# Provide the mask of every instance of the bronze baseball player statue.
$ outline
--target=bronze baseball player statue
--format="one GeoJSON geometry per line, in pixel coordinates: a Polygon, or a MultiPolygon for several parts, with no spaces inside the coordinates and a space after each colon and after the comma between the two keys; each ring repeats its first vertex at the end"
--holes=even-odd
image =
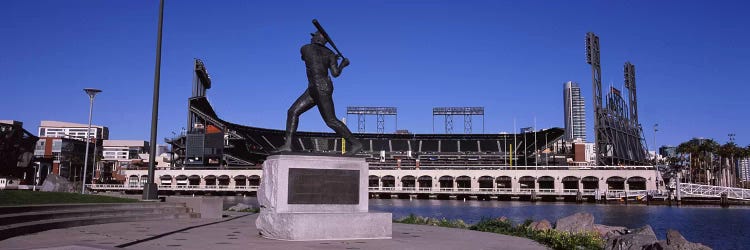
{"type": "Polygon", "coordinates": [[[312,34],[311,43],[301,47],[301,58],[305,63],[308,82],[308,86],[304,93],[294,102],[288,110],[286,126],[286,140],[284,145],[278,148],[275,152],[285,152],[292,151],[292,144],[299,121],[299,116],[313,107],[317,106],[320,113],[327,126],[334,130],[338,135],[344,138],[351,143],[351,147],[345,154],[349,156],[354,155],[362,149],[362,145],[359,140],[354,137],[351,132],[344,123],[337,119],[332,97],[333,91],[333,84],[329,74],[337,78],[342,72],[342,70],[350,64],[349,60],[340,53],[327,34],[316,20],[312,20],[318,31],[312,34]],[[326,47],[327,42],[339,53],[335,53],[326,47]],[[343,58],[340,64],[337,62],[339,57],[343,58]]]}

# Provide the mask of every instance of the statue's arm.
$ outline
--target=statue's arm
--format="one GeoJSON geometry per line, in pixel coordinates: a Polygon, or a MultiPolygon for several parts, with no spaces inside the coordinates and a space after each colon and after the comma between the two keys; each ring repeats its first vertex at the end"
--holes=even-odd
{"type": "Polygon", "coordinates": [[[337,77],[341,74],[344,67],[348,66],[350,62],[347,58],[343,58],[341,64],[338,64],[338,58],[336,54],[331,53],[329,60],[330,64],[329,69],[330,67],[331,74],[333,77],[337,77]]]}

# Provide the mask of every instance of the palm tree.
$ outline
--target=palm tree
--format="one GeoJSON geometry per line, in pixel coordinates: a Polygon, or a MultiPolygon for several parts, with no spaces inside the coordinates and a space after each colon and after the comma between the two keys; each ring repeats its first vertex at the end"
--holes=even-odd
{"type": "Polygon", "coordinates": [[[701,153],[702,161],[703,165],[704,175],[705,184],[710,185],[716,185],[716,180],[714,176],[717,171],[716,167],[715,156],[717,151],[720,146],[717,142],[712,139],[703,139],[700,145],[699,149],[701,153]]]}
{"type": "Polygon", "coordinates": [[[717,152],[721,158],[720,162],[722,186],[735,186],[736,182],[736,170],[737,166],[735,158],[742,152],[742,148],[738,147],[734,142],[728,142],[721,146],[720,147],[717,152]]]}
{"type": "Polygon", "coordinates": [[[677,148],[677,152],[683,155],[687,154],[689,157],[689,182],[694,183],[699,183],[710,184],[713,179],[712,175],[716,170],[716,165],[714,158],[719,147],[719,144],[712,139],[694,138],[686,142],[681,143],[677,148]]]}
{"type": "Polygon", "coordinates": [[[696,176],[700,171],[699,167],[700,153],[699,155],[700,149],[701,139],[694,138],[686,142],[679,144],[677,148],[677,152],[680,153],[682,158],[686,157],[689,161],[688,166],[688,177],[686,177],[686,181],[690,183],[696,182],[696,176]]]}
{"type": "Polygon", "coordinates": [[[688,168],[687,177],[685,177],[685,181],[692,183],[692,179],[693,175],[692,176],[694,166],[693,162],[694,158],[693,157],[697,151],[697,141],[692,140],[679,144],[676,150],[682,160],[684,166],[684,161],[687,157],[689,159],[689,163],[687,165],[688,168]]]}

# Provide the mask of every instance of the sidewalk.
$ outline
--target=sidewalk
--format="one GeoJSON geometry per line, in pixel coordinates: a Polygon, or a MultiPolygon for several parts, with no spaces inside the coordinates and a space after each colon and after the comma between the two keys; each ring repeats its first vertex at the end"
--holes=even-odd
{"type": "Polygon", "coordinates": [[[466,249],[547,249],[542,245],[528,239],[497,234],[457,229],[393,223],[393,238],[389,240],[310,241],[306,242],[297,242],[270,240],[260,237],[255,226],[256,214],[236,213],[229,212],[230,216],[220,220],[214,219],[184,219],[161,221],[130,222],[95,225],[52,230],[8,239],[0,242],[0,249],[119,249],[123,246],[127,249],[296,249],[466,249]]]}

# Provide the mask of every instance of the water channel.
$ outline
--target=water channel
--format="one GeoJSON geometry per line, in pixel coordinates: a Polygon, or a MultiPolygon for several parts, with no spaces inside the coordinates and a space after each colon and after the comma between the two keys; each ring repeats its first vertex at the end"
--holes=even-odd
{"type": "MultiPolygon", "coordinates": [[[[546,219],[554,223],[555,220],[578,212],[587,212],[594,215],[595,223],[632,228],[640,227],[647,224],[652,226],[658,238],[664,239],[667,229],[678,229],[689,241],[702,243],[715,249],[747,249],[750,245],[750,206],[733,206],[725,209],[715,205],[707,206],[657,206],[613,204],[605,204],[549,202],[501,201],[447,200],[370,199],[370,210],[392,212],[394,219],[412,214],[429,217],[453,219],[461,219],[468,223],[474,223],[483,218],[493,218],[505,216],[516,222],[522,222],[527,219],[539,220],[546,219]]],[[[255,197],[225,197],[225,207],[241,202],[258,205],[255,197]]]]}

